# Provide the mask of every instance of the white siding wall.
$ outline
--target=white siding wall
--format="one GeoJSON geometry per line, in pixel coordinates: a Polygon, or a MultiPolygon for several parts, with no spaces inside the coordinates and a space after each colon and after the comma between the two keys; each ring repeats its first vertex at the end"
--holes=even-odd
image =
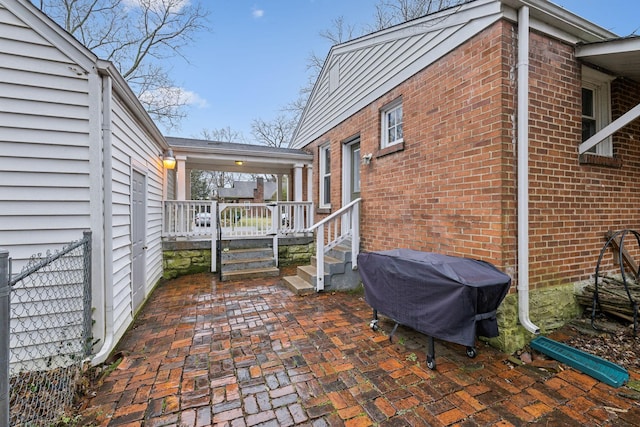
{"type": "Polygon", "coordinates": [[[131,191],[132,173],[133,167],[146,176],[146,189],[147,199],[145,224],[146,228],[146,283],[145,296],[160,279],[162,272],[161,231],[162,215],[162,187],[163,173],[162,164],[159,154],[163,151],[159,141],[154,140],[131,114],[131,113],[117,97],[113,102],[112,127],[113,161],[113,237],[114,255],[113,259],[115,336],[118,340],[128,327],[133,315],[132,304],[132,251],[131,228],[132,220],[131,191]]]}
{"type": "Polygon", "coordinates": [[[31,255],[61,248],[65,243],[82,238],[82,230],[90,230],[90,161],[89,138],[90,129],[89,78],[79,65],[72,61],[5,8],[0,5],[0,247],[10,250],[15,274],[31,255]]]}

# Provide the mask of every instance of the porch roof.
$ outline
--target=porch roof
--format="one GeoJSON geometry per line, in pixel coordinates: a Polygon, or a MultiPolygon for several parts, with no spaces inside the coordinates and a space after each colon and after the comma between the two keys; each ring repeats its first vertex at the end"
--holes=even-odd
{"type": "Polygon", "coordinates": [[[314,157],[305,151],[298,149],[268,147],[270,146],[235,143],[176,137],[165,137],[176,158],[184,157],[186,169],[213,170],[244,173],[290,174],[293,165],[300,165],[311,166],[314,157]],[[242,165],[237,165],[238,161],[242,161],[242,165]]]}
{"type": "Polygon", "coordinates": [[[640,83],[640,36],[631,36],[581,45],[576,48],[576,57],[609,71],[618,76],[629,78],[640,83]]]}

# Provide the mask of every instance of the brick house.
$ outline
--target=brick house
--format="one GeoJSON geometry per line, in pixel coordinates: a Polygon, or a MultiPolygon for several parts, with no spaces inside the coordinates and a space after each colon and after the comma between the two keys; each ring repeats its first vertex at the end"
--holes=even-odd
{"type": "Polygon", "coordinates": [[[476,0],[332,47],[292,139],[291,148],[301,148],[313,154],[314,201],[320,218],[361,196],[361,249],[368,252],[402,247],[487,260],[514,277],[514,287],[502,305],[499,316],[501,336],[493,343],[510,352],[521,347],[535,332],[551,330],[579,314],[573,287],[591,280],[607,230],[640,229],[640,193],[637,188],[640,177],[640,38],[622,38],[545,0],[476,0]]]}

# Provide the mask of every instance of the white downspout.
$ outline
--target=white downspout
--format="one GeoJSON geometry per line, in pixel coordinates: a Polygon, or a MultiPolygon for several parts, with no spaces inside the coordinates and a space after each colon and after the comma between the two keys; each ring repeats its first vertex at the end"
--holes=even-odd
{"type": "Polygon", "coordinates": [[[94,357],[90,363],[94,366],[103,363],[112,351],[114,336],[113,293],[113,208],[112,153],[112,81],[110,76],[104,75],[102,79],[102,110],[103,114],[102,121],[102,134],[104,157],[104,243],[104,269],[103,294],[105,329],[104,341],[100,350],[94,357]]]}
{"type": "Polygon", "coordinates": [[[525,329],[534,334],[539,334],[541,330],[529,319],[529,202],[528,152],[529,144],[528,136],[529,120],[529,11],[528,6],[522,6],[518,13],[518,67],[517,90],[517,150],[518,154],[517,163],[518,212],[517,216],[518,250],[518,306],[520,323],[525,329]]]}

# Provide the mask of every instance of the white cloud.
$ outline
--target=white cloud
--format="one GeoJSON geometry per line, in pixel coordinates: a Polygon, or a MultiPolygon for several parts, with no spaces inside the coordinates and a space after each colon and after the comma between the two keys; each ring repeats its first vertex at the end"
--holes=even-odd
{"type": "Polygon", "coordinates": [[[152,104],[157,106],[182,105],[194,106],[198,108],[207,108],[209,105],[206,99],[202,98],[196,93],[180,87],[168,87],[164,88],[160,88],[140,94],[139,98],[143,103],[152,104]]]}
{"type": "Polygon", "coordinates": [[[255,19],[259,19],[263,17],[265,13],[266,12],[262,9],[254,8],[252,11],[252,15],[255,19]]]}
{"type": "Polygon", "coordinates": [[[195,106],[199,108],[205,108],[210,107],[206,99],[200,97],[197,93],[190,91],[182,90],[182,100],[185,101],[185,104],[195,106]]]}

